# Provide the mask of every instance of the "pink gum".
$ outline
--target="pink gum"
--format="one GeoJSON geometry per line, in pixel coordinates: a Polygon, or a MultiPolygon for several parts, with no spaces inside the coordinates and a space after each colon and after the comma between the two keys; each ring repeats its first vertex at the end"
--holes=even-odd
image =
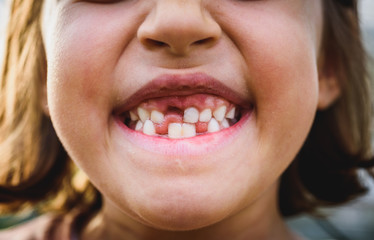
{"type": "Polygon", "coordinates": [[[183,116],[180,114],[172,112],[173,113],[166,114],[163,122],[159,124],[156,123],[155,125],[156,133],[163,135],[168,133],[168,127],[169,123],[183,123],[183,116]]]}
{"type": "MultiPolygon", "coordinates": [[[[166,115],[168,110],[170,107],[178,109],[182,111],[187,108],[192,107],[197,108],[200,112],[208,108],[213,111],[217,108],[221,106],[226,106],[228,111],[234,106],[226,100],[216,96],[208,94],[193,94],[195,95],[183,96],[179,96],[163,97],[149,100],[140,104],[139,106],[145,109],[150,112],[154,110],[160,111],[166,115]]],[[[136,112],[135,108],[132,112],[136,112]]]]}
{"type": "MultiPolygon", "coordinates": [[[[168,125],[171,123],[179,123],[183,124],[183,118],[182,116],[172,115],[168,115],[170,114],[166,115],[165,120],[160,124],[153,124],[155,125],[155,129],[157,134],[163,135],[168,133],[168,125]]],[[[196,133],[202,133],[206,132],[208,127],[208,123],[204,122],[198,122],[194,124],[196,129],[196,133]]]]}
{"type": "MultiPolygon", "coordinates": [[[[159,124],[157,123],[154,124],[156,133],[162,135],[164,135],[168,133],[168,125],[171,123],[179,123],[183,124],[183,116],[179,114],[175,113],[173,113],[165,116],[165,118],[163,122],[159,124]]],[[[206,132],[208,127],[208,123],[206,122],[197,122],[196,124],[195,122],[196,133],[202,133],[206,132]]],[[[135,128],[136,122],[131,122],[129,126],[130,128],[134,130],[135,128]]]]}

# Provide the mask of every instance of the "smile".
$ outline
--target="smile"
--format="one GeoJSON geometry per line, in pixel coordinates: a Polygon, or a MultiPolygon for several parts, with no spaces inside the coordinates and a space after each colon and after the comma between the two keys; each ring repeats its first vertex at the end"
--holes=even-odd
{"type": "Polygon", "coordinates": [[[217,81],[208,77],[204,74],[194,74],[182,76],[162,76],[143,88],[133,95],[121,109],[116,111],[116,114],[121,123],[131,130],[150,136],[161,138],[174,139],[181,139],[197,137],[222,131],[231,127],[238,123],[243,116],[251,112],[252,108],[251,104],[244,104],[244,100],[240,98],[237,94],[217,81]]]}
{"type": "Polygon", "coordinates": [[[213,95],[201,94],[195,94],[187,96],[178,96],[164,97],[156,99],[152,99],[142,103],[137,107],[125,113],[123,123],[131,129],[141,132],[147,135],[162,137],[173,138],[173,139],[194,137],[197,135],[216,132],[228,128],[236,123],[240,118],[240,111],[236,111],[237,107],[223,99],[213,95]]]}

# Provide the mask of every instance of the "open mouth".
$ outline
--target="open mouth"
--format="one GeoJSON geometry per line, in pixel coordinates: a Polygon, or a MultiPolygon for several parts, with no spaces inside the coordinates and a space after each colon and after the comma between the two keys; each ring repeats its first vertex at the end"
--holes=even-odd
{"type": "Polygon", "coordinates": [[[187,96],[180,96],[162,97],[145,101],[140,104],[136,107],[122,114],[121,121],[130,129],[149,135],[174,139],[195,137],[196,136],[219,131],[228,128],[236,123],[240,120],[242,109],[236,105],[220,97],[208,94],[194,94],[187,96]]]}
{"type": "Polygon", "coordinates": [[[123,110],[117,110],[115,114],[122,124],[133,131],[150,136],[169,139],[181,139],[190,138],[222,131],[231,127],[238,123],[243,116],[252,111],[252,104],[243,104],[244,101],[238,97],[234,92],[216,81],[206,77],[203,73],[186,77],[170,76],[154,81],[133,95],[133,99],[126,101],[129,103],[123,110]]]}

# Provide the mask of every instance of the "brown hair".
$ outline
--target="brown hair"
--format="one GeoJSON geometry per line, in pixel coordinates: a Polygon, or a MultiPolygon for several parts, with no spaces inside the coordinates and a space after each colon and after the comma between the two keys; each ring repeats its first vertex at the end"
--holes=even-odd
{"type": "Polygon", "coordinates": [[[357,1],[351,0],[338,1],[328,0],[323,2],[324,6],[324,25],[321,54],[324,64],[320,69],[320,75],[326,75],[335,74],[342,90],[340,98],[327,110],[318,111],[311,130],[306,141],[295,160],[283,175],[280,190],[280,208],[282,213],[287,216],[306,211],[311,212],[319,206],[326,206],[344,203],[366,192],[365,184],[360,181],[359,169],[367,170],[369,174],[373,175],[374,160],[372,156],[371,145],[371,131],[373,104],[371,97],[371,86],[367,69],[367,57],[362,44],[357,7],[357,1]]]}
{"type": "MultiPolygon", "coordinates": [[[[26,206],[47,207],[62,211],[67,211],[75,207],[99,209],[101,196],[88,181],[83,186],[79,186],[73,181],[81,176],[79,171],[73,165],[54,132],[50,119],[43,112],[39,97],[42,93],[42,87],[46,80],[46,60],[41,33],[41,13],[43,1],[27,0],[13,0],[7,34],[5,59],[0,81],[0,195],[1,211],[16,211],[26,206]]],[[[370,157],[370,130],[371,104],[368,80],[365,67],[365,56],[360,38],[356,1],[324,0],[325,21],[322,50],[325,66],[321,67],[322,74],[337,74],[342,90],[342,96],[332,107],[324,111],[318,112],[312,129],[303,147],[295,160],[282,176],[280,191],[280,209],[285,216],[305,211],[313,211],[317,206],[343,203],[366,191],[359,181],[357,170],[361,168],[368,169],[374,164],[370,157]]]]}
{"type": "Polygon", "coordinates": [[[52,126],[50,119],[44,114],[39,96],[43,95],[42,88],[46,80],[46,60],[41,33],[41,15],[43,1],[21,0],[14,0],[12,3],[7,32],[5,57],[0,82],[0,169],[0,202],[5,203],[0,210],[5,211],[19,210],[29,205],[34,205],[40,201],[44,201],[43,207],[50,207],[64,211],[80,205],[87,205],[97,195],[92,186],[77,186],[72,182],[81,175],[72,163],[57,137],[52,126]]]}

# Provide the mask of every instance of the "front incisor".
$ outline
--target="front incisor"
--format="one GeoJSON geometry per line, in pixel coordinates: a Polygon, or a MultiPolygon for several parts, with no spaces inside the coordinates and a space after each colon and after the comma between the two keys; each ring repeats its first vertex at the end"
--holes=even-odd
{"type": "Polygon", "coordinates": [[[182,124],[178,123],[170,123],[168,126],[168,134],[169,138],[175,138],[173,139],[181,138],[182,136],[182,124]]]}
{"type": "Polygon", "coordinates": [[[192,137],[196,136],[196,128],[194,124],[192,124],[184,123],[182,126],[182,136],[185,137],[192,137]]]}
{"type": "Polygon", "coordinates": [[[199,112],[196,108],[192,107],[185,109],[183,119],[184,122],[189,123],[197,123],[199,119],[199,112]]]}
{"type": "Polygon", "coordinates": [[[201,122],[208,122],[210,121],[212,117],[212,113],[211,109],[205,109],[200,113],[199,120],[201,122]]]}

